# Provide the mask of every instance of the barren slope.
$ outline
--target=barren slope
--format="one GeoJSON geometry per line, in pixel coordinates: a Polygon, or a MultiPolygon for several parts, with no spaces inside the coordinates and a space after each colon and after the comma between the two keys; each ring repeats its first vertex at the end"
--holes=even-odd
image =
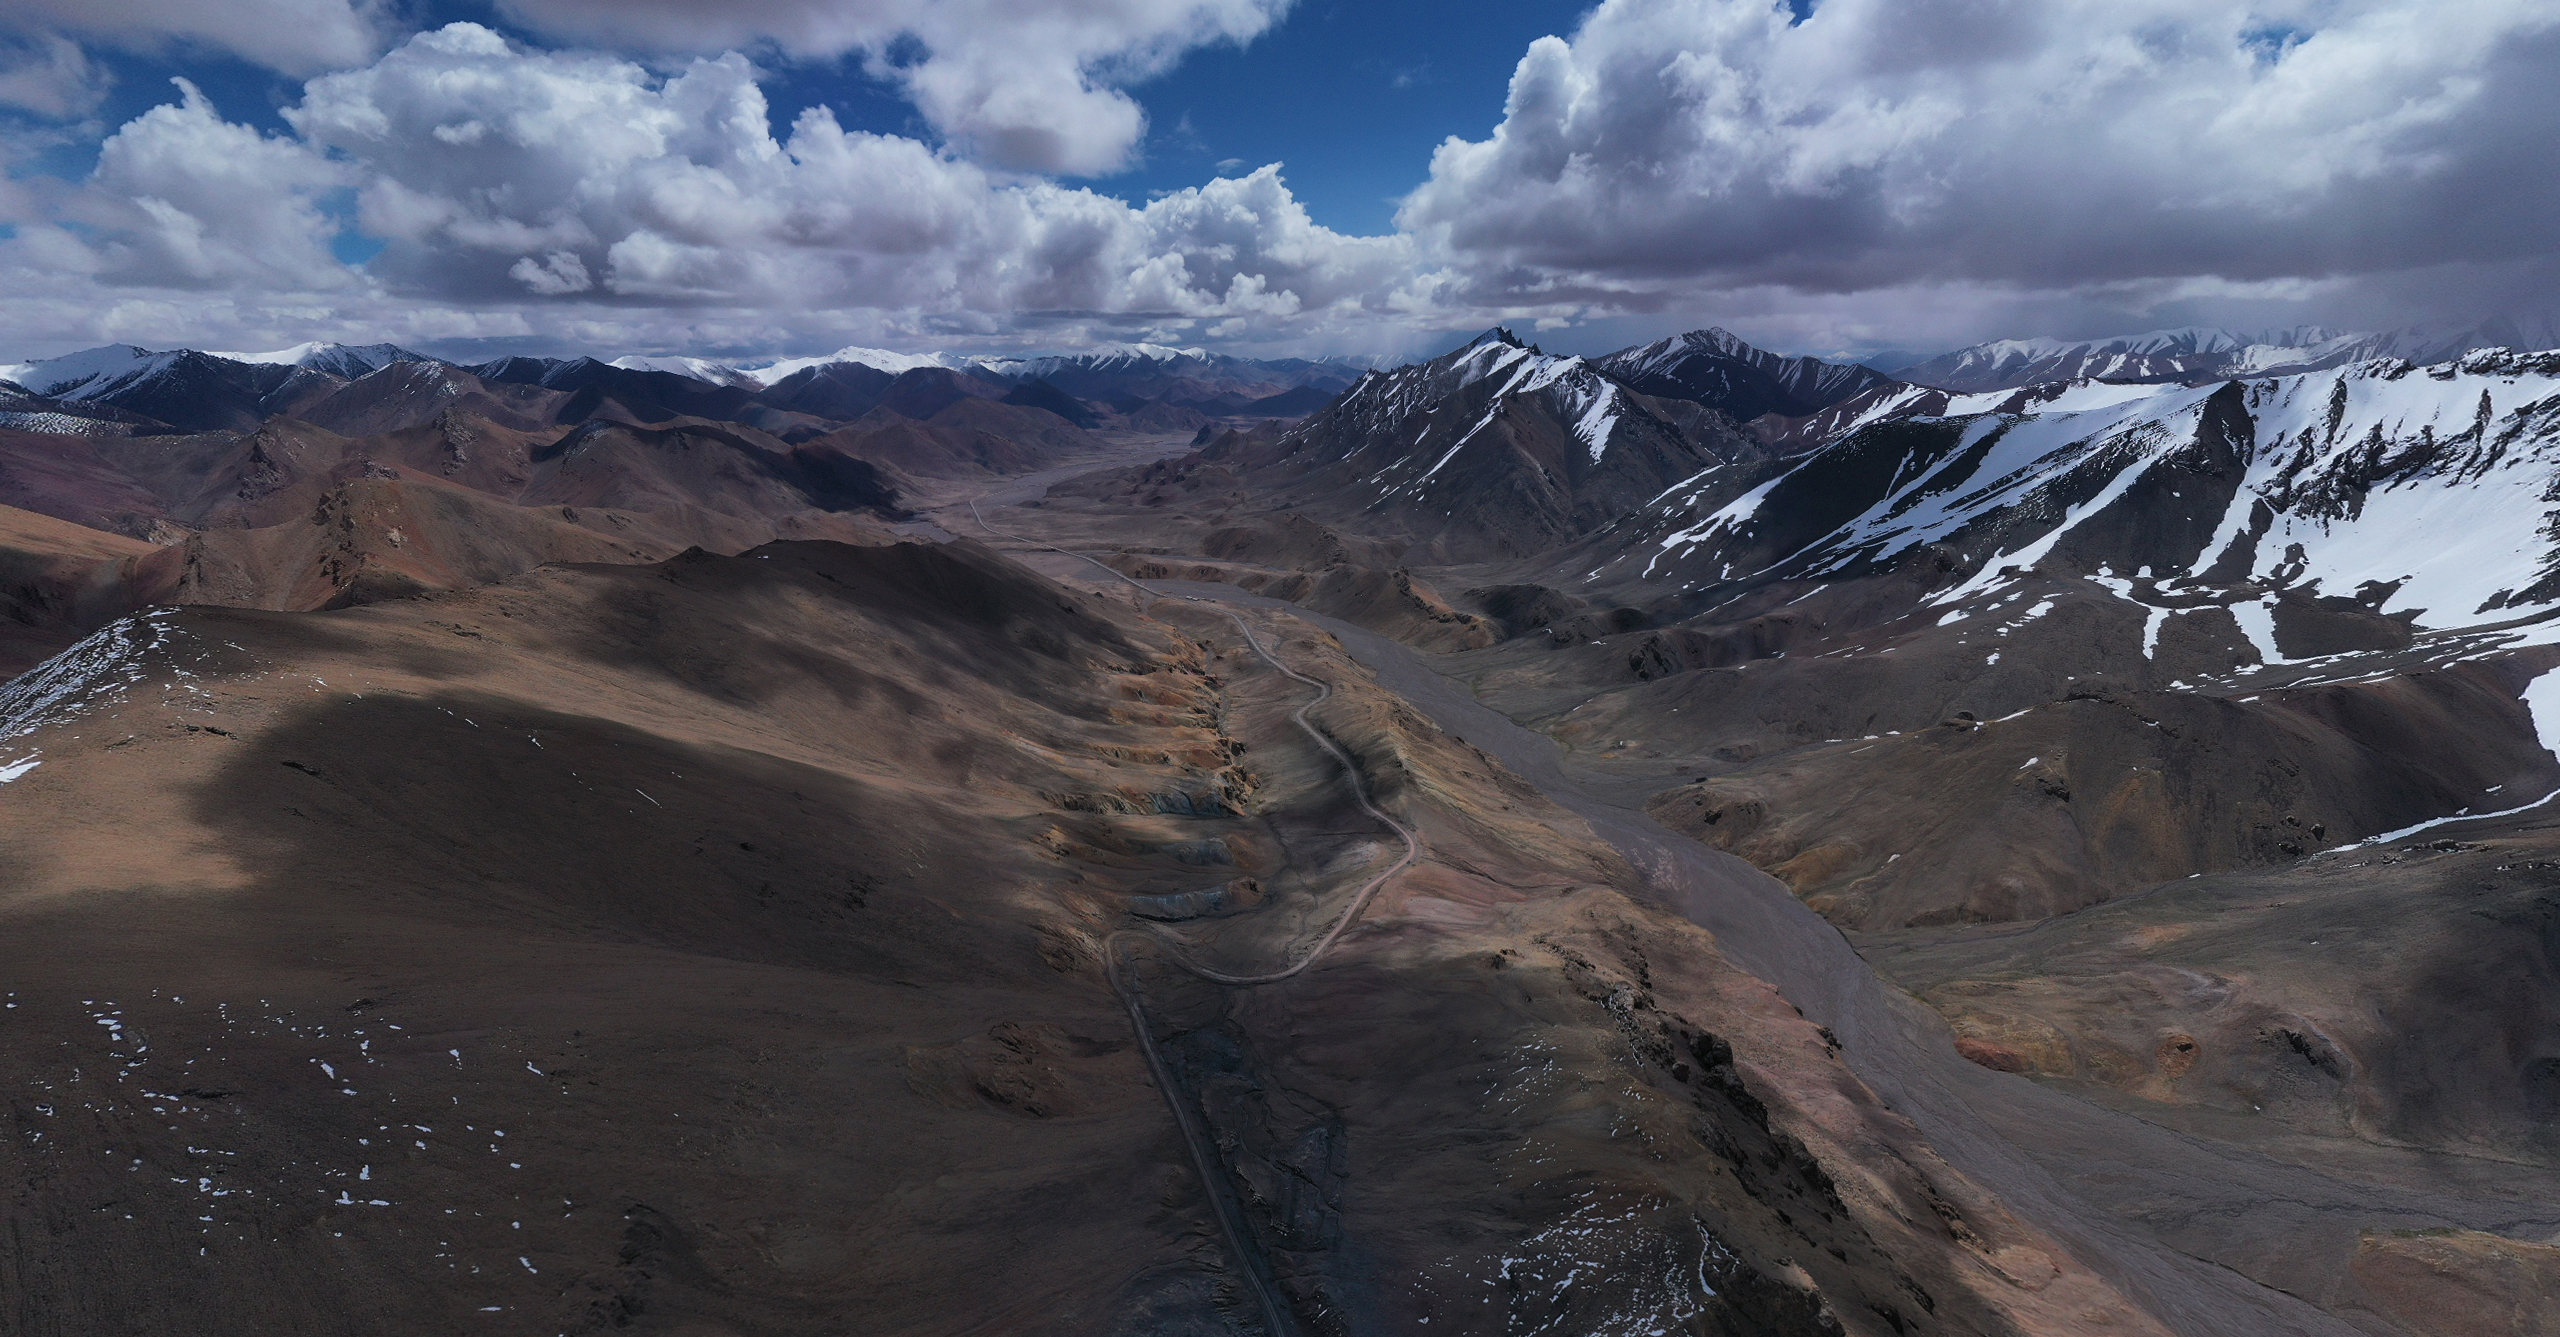
{"type": "MultiPolygon", "coordinates": [[[[785,544],[646,567],[549,568],[484,588],[314,616],[196,608],[123,623],[12,688],[1,840],[10,1136],[0,1159],[19,1229],[7,1266],[22,1331],[455,1332],[496,1314],[550,1330],[857,1331],[1210,1331],[1240,1321],[1234,1271],[1098,963],[1102,937],[1150,915],[1218,961],[1267,966],[1302,952],[1383,849],[1328,760],[1286,722],[1305,691],[1249,655],[1225,618],[1182,604],[1145,620],[958,549],[785,544]],[[1199,919],[1164,906],[1213,886],[1256,908],[1199,919]]],[[[1948,1168],[1844,1067],[1824,1036],[1689,925],[1625,899],[1626,870],[1582,825],[1373,686],[1321,635],[1266,621],[1276,652],[1339,685],[1322,719],[1430,852],[1317,967],[1287,984],[1230,994],[1138,953],[1149,1009],[1253,1225],[1251,1246],[1309,1332],[1407,1326],[1807,1332],[2156,1331],[2070,1255],[1948,1168]]]]}

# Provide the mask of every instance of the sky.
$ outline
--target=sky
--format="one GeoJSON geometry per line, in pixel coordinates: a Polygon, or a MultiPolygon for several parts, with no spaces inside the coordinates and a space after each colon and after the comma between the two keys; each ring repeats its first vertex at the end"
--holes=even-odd
{"type": "Polygon", "coordinates": [[[1591,353],[1711,324],[1788,352],[1932,351],[1999,337],[2094,337],[2185,325],[2367,329],[2551,315],[2560,301],[2560,5],[2533,0],[1487,0],[1462,6],[1367,0],[0,0],[0,354],[26,358],[107,342],[257,351],[319,338],[457,351],[672,353],[746,359],[858,346],[995,353],[1135,340],[1267,355],[1413,355],[1500,322],[1554,350],[1591,353]]]}

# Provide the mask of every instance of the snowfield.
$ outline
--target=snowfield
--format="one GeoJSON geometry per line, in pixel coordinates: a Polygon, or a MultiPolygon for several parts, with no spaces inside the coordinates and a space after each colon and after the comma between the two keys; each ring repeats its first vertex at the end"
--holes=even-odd
{"type": "Polygon", "coordinates": [[[2164,617],[2125,574],[2158,587],[2199,584],[2230,592],[2226,604],[2272,661],[2271,593],[2353,597],[2369,609],[2437,630],[2505,623],[2560,609],[2560,355],[2489,350],[2429,368],[2381,360],[2335,370],[2199,387],[2078,383],[2009,394],[1946,397],[1944,414],[1909,414],[1927,396],[1904,394],[1868,410],[1865,423],[1740,496],[1704,509],[1712,488],[1662,497],[1642,520],[1662,575],[1706,583],[1755,577],[1820,579],[1880,568],[1929,543],[1962,549],[1980,563],[1969,577],[1929,597],[1943,607],[1999,591],[2077,545],[2078,575],[2091,574],[2090,547],[2114,544],[2110,588],[2164,617]]]}

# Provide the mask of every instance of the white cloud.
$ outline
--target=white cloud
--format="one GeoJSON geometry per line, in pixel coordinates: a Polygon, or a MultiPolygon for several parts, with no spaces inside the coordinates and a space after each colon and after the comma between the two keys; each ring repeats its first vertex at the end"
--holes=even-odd
{"type": "MultiPolygon", "coordinates": [[[[1127,166],[1146,129],[1146,114],[1122,86],[1160,73],[1197,46],[1251,41],[1280,19],[1291,0],[722,0],[497,0],[498,11],[531,31],[601,51],[656,56],[767,50],[795,59],[860,58],[873,73],[900,85],[932,128],[960,153],[1003,170],[1086,176],[1106,175],[1127,166]]],[[[139,52],[203,46],[296,76],[353,68],[370,61],[394,33],[399,6],[386,0],[10,0],[0,7],[0,39],[17,38],[20,54],[0,50],[0,103],[51,115],[72,115],[96,105],[86,58],[66,37],[139,52]]]]}
{"type": "Polygon", "coordinates": [[[180,79],[181,102],[155,108],[125,125],[104,141],[89,187],[69,200],[58,225],[37,224],[27,243],[49,249],[58,261],[117,285],[298,291],[347,287],[355,279],[329,250],[338,227],[319,207],[320,196],[347,183],[347,172],[305,145],[224,120],[196,86],[180,79]]]}
{"type": "Polygon", "coordinates": [[[1145,113],[1118,85],[1168,69],[1187,50],[1216,42],[1246,42],[1271,27],[1290,0],[736,0],[711,8],[689,0],[500,0],[505,14],[539,32],[604,48],[706,54],[767,44],[795,58],[830,58],[858,52],[876,74],[898,81],[932,127],[964,155],[1002,169],[1082,176],[1104,175],[1124,167],[1145,130],[1145,113]]]}
{"type": "Polygon", "coordinates": [[[94,63],[76,43],[57,35],[42,35],[18,41],[0,40],[0,105],[53,118],[68,118],[93,112],[103,99],[110,82],[107,72],[94,63]]]}
{"type": "Polygon", "coordinates": [[[0,8],[0,30],[43,35],[68,34],[127,49],[150,50],[176,43],[191,43],[225,51],[248,61],[289,74],[304,74],[359,64],[380,50],[384,27],[385,0],[101,0],[10,0],[0,8]]]}
{"type": "Polygon", "coordinates": [[[775,140],[753,66],[737,54],[695,61],[670,78],[608,56],[520,51],[484,28],[461,24],[414,38],[369,68],[318,78],[285,117],[314,145],[337,151],[362,173],[361,216],[368,231],[392,243],[373,270],[399,290],[461,301],[596,293],[625,301],[745,305],[845,305],[932,312],[1147,311],[1189,317],[1296,313],[1359,297],[1393,280],[1404,252],[1400,241],[1350,239],[1315,226],[1272,170],[1169,195],[1139,210],[1112,198],[1043,181],[1013,181],[909,139],[844,130],[824,108],[802,114],[784,142],[775,140]]]}
{"type": "Polygon", "coordinates": [[[1798,25],[1781,4],[1743,0],[1607,0],[1570,39],[1540,39],[1517,66],[1501,123],[1486,140],[1445,142],[1399,219],[1486,298],[1531,294],[1636,309],[1691,295],[1768,288],[1818,296],[1943,287],[2046,295],[2145,284],[2166,301],[2196,281],[2320,281],[2451,263],[2501,264],[2549,254],[2560,185],[2550,149],[2560,131],[2560,10],[2543,0],[2472,0],[2455,6],[2390,0],[1824,0],[1798,25]]]}
{"type": "MultiPolygon", "coordinates": [[[[116,131],[88,182],[0,179],[0,323],[56,344],[110,338],[252,346],[317,338],[545,337],[624,351],[787,351],[815,346],[1068,344],[1089,336],[1270,347],[1407,348],[1498,319],[1592,340],[1715,321],[1790,347],[1947,346],[1992,334],[2109,332],[2159,323],[2381,325],[2560,302],[2560,266],[2547,221],[2559,211],[2560,9],[2527,0],[1823,0],[1800,25],[1772,0],[1605,0],[1570,37],[1533,44],[1487,137],[1443,144],[1389,237],[1349,237],[1316,224],[1273,166],[1135,204],[1012,167],[1085,170],[1126,150],[1139,123],[1119,87],[1201,44],[1260,32],[1277,0],[749,0],[700,14],[676,0],[515,0],[509,13],[544,30],[659,54],[655,66],[603,49],[531,50],[469,23],[422,34],[307,85],[283,139],[224,121],[194,90],[116,131]],[[903,79],[944,140],[849,131],[817,107],[777,134],[750,55],[678,50],[732,41],[771,61],[854,52],[903,79]],[[350,199],[357,229],[387,246],[360,270],[328,255],[350,199]]],[[[24,100],[83,97],[74,51],[34,44],[24,100]]]]}
{"type": "Polygon", "coordinates": [[[528,291],[541,296],[556,296],[589,291],[594,285],[582,260],[572,251],[552,251],[539,260],[529,256],[520,259],[509,268],[509,276],[523,284],[528,291]]]}
{"type": "Polygon", "coordinates": [[[1402,238],[1349,238],[1314,224],[1273,167],[1132,205],[1092,191],[1002,175],[912,139],[844,130],[824,108],[808,111],[777,141],[753,66],[738,54],[695,60],[666,77],[609,55],[523,50],[466,23],[412,38],[366,68],[319,77],[284,115],[302,138],[284,141],[223,120],[195,89],[127,125],[107,144],[97,175],[60,208],[85,230],[33,224],[0,250],[0,261],[83,270],[112,285],[271,289],[281,306],[341,287],[335,309],[382,312],[425,305],[526,312],[539,327],[616,329],[627,343],[786,338],[964,330],[999,339],[1018,325],[1181,328],[1212,320],[1335,332],[1373,320],[1410,274],[1410,248],[1402,238]],[[318,205],[337,186],[352,187],[359,228],[388,245],[362,273],[328,259],[332,223],[318,205]]]}

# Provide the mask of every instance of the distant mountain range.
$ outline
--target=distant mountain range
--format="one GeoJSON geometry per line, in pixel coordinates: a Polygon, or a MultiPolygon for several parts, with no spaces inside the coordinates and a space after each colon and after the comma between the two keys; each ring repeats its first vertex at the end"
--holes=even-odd
{"type": "Polygon", "coordinates": [[[352,379],[396,362],[433,360],[424,355],[388,342],[358,346],[324,342],[306,342],[283,349],[262,353],[214,352],[209,356],[253,364],[283,365],[324,372],[352,379]]]}
{"type": "MultiPolygon", "coordinates": [[[[910,375],[939,388],[927,394],[943,403],[969,396],[1046,409],[1079,426],[1188,431],[1223,417],[1295,417],[1315,410],[1368,369],[1349,360],[1257,360],[1150,345],[1113,345],[1075,354],[1024,359],[905,354],[858,347],[828,355],[741,366],[693,357],[627,356],[610,360],[511,356],[461,368],[488,382],[593,392],[589,399],[614,398],[649,422],[681,414],[752,421],[759,409],[841,419],[857,418],[882,404],[892,382],[910,375]]],[[[52,404],[16,408],[108,422],[119,409],[144,431],[156,424],[184,431],[247,430],[303,398],[398,364],[442,361],[393,344],[351,345],[311,342],[268,352],[213,352],[114,345],[0,367],[0,378],[52,404]]]]}
{"type": "MultiPolygon", "coordinates": [[[[2530,351],[2560,347],[2560,321],[2501,320],[2371,333],[2306,326],[2254,331],[2191,327],[2096,340],[2006,339],[1933,355],[1894,354],[1863,364],[1775,354],[1713,327],[1584,360],[1615,383],[1653,398],[1708,406],[1786,449],[1809,448],[1909,385],[1966,395],[2076,382],[2192,383],[2330,369],[2381,359],[2433,365],[2488,347],[2530,351]]],[[[628,404],[723,417],[758,407],[833,418],[855,418],[879,405],[890,380],[922,372],[943,399],[965,394],[1043,408],[1077,424],[1149,431],[1194,430],[1220,418],[1294,418],[1317,412],[1375,368],[1360,359],[1244,359],[1201,349],[1138,343],[1034,357],[912,353],[855,346],[824,355],[741,363],[678,355],[628,355],[611,358],[506,357],[463,367],[486,380],[551,388],[597,386],[628,404]]],[[[253,426],[301,397],[399,363],[441,360],[398,345],[310,342],[265,352],[160,350],[114,345],[0,367],[0,378],[54,405],[0,405],[0,413],[55,412],[94,422],[114,421],[118,409],[139,429],[236,430],[253,426]]]]}
{"type": "Polygon", "coordinates": [[[1883,370],[1903,381],[1959,392],[1978,392],[2092,378],[2116,381],[2163,382],[2299,373],[2387,358],[2428,365],[2486,348],[2537,351],[2560,347],[2560,322],[2499,320],[2474,324],[2426,326],[2379,333],[2340,331],[2312,325],[2253,332],[2191,327],[2079,342],[2044,339],[1999,340],[1916,360],[1878,359],[1883,370]]]}
{"type": "Polygon", "coordinates": [[[1039,359],[977,359],[860,349],[745,368],[694,358],[501,357],[466,367],[393,344],[308,343],[261,353],[108,346],[0,367],[0,529],[17,513],[78,532],[36,534],[31,577],[0,595],[0,670],[26,665],[129,609],[157,602],[204,602],[291,609],[329,607],[488,582],[546,562],[657,560],[695,546],[730,552],[782,537],[880,541],[927,481],[1015,475],[1120,448],[1169,446],[1211,428],[1299,417],[1323,408],[1367,369],[1345,362],[1255,360],[1137,345],[1039,359]]]}
{"type": "Polygon", "coordinates": [[[1679,407],[1633,390],[1600,360],[1548,355],[1497,328],[1438,360],[1365,376],[1350,392],[1287,436],[1272,462],[1285,469],[1314,468],[1304,487],[1323,488],[1335,507],[1403,517],[1415,534],[1459,552],[1515,553],[1541,548],[1601,525],[1708,464],[1749,452],[1751,446],[1728,422],[1679,411],[1679,407]]]}
{"type": "Polygon", "coordinates": [[[1700,470],[1770,458],[1793,442],[1792,424],[1840,405],[1911,388],[1868,369],[1772,354],[1719,329],[1699,331],[1597,358],[1550,354],[1498,327],[1431,361],[1366,373],[1339,397],[1284,433],[1232,434],[1142,485],[1204,491],[1237,481],[1291,500],[1327,522],[1394,525],[1424,549],[1452,560],[1502,559],[1544,551],[1604,528],[1700,470]]]}

